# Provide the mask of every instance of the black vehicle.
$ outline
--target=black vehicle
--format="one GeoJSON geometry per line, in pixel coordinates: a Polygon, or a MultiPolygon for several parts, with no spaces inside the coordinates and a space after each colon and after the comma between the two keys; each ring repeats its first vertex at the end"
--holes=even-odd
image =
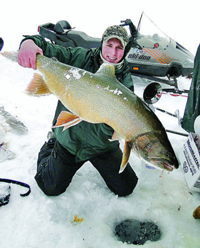
{"type": "MultiPolygon", "coordinates": [[[[135,26],[130,19],[121,22],[121,26],[128,26],[130,31],[130,38],[132,42],[131,48],[126,58],[129,64],[132,75],[163,83],[177,87],[177,83],[176,78],[180,76],[188,77],[192,73],[194,64],[194,56],[185,48],[162,32],[144,13],[142,13],[137,28],[135,26]],[[167,75],[168,79],[162,79],[157,77],[166,77],[167,75]],[[150,30],[151,34],[147,34],[150,30]]],[[[47,23],[38,27],[39,34],[44,37],[49,39],[52,43],[61,45],[65,47],[79,47],[90,48],[99,47],[102,38],[94,38],[87,35],[86,33],[72,29],[71,25],[66,21],[60,21],[55,24],[47,23]]]]}

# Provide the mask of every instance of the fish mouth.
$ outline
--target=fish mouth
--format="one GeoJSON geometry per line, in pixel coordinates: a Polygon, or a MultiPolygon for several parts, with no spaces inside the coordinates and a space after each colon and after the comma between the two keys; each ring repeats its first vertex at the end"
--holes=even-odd
{"type": "Polygon", "coordinates": [[[162,162],[163,167],[168,170],[171,171],[173,171],[174,167],[174,166],[171,165],[164,162],[162,162]]]}
{"type": "Polygon", "coordinates": [[[153,160],[154,164],[158,164],[156,165],[161,168],[161,166],[164,170],[165,169],[169,171],[173,171],[174,167],[175,166],[170,164],[170,163],[163,161],[154,160],[154,162],[153,160]]]}
{"type": "Polygon", "coordinates": [[[152,159],[152,158],[149,160],[141,159],[146,163],[151,166],[161,170],[165,169],[165,170],[169,171],[173,171],[174,167],[175,169],[176,167],[167,161],[160,161],[157,159],[152,159]]]}

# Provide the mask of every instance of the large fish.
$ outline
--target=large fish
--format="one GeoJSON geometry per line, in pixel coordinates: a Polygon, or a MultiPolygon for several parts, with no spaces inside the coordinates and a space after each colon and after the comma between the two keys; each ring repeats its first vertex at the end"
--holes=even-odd
{"type": "MultiPolygon", "coordinates": [[[[39,95],[43,94],[52,93],[57,97],[70,112],[63,111],[59,116],[55,127],[63,126],[65,131],[65,129],[77,124],[83,120],[92,123],[105,123],[113,128],[115,132],[113,136],[113,140],[118,139],[125,139],[124,149],[120,172],[124,170],[128,162],[131,150],[137,154],[144,161],[152,166],[172,171],[174,167],[178,168],[178,162],[172,147],[169,141],[163,126],[155,114],[144,102],[131,91],[119,82],[115,76],[115,68],[111,65],[103,64],[98,71],[94,74],[81,69],[64,64],[41,55],[37,55],[37,68],[42,75],[36,74],[28,87],[27,92],[39,95]]],[[[16,61],[17,53],[13,54],[5,53],[4,56],[10,57],[16,61]]]]}

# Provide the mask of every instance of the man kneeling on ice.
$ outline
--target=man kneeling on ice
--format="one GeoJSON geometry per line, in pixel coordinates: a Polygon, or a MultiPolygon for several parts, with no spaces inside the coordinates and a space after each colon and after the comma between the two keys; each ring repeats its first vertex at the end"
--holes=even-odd
{"type": "MultiPolygon", "coordinates": [[[[86,161],[90,161],[100,174],[111,191],[120,196],[126,196],[131,194],[137,183],[138,178],[128,162],[124,171],[119,173],[122,157],[122,152],[119,147],[119,142],[115,141],[111,142],[109,141],[113,135],[114,131],[111,127],[105,124],[93,124],[83,121],[78,124],[67,129],[63,132],[63,127],[53,129],[53,132],[47,143],[46,141],[42,147],[38,155],[36,180],[38,185],[45,194],[51,196],[55,196],[64,192],[71,182],[76,172],[86,161]]],[[[56,57],[60,62],[86,70],[92,73],[96,73],[102,63],[109,63],[115,66],[115,74],[118,80],[129,89],[133,90],[133,84],[129,70],[128,64],[125,58],[130,48],[129,38],[125,29],[120,26],[111,26],[106,29],[102,37],[101,47],[92,49],[87,49],[79,47],[75,48],[66,48],[46,42],[44,38],[40,36],[28,36],[22,41],[18,56],[18,62],[21,66],[36,69],[36,54],[40,54],[49,57],[56,57]]],[[[54,126],[61,111],[67,110],[59,100],[57,106],[53,122],[54,126]]]]}

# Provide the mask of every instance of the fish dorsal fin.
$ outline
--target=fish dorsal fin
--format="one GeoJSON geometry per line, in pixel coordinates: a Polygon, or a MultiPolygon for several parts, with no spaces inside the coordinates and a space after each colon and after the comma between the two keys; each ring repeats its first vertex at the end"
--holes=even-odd
{"type": "Polygon", "coordinates": [[[100,67],[98,71],[97,70],[96,74],[105,76],[110,77],[115,77],[115,67],[112,65],[105,63],[103,63],[100,67]]]}

